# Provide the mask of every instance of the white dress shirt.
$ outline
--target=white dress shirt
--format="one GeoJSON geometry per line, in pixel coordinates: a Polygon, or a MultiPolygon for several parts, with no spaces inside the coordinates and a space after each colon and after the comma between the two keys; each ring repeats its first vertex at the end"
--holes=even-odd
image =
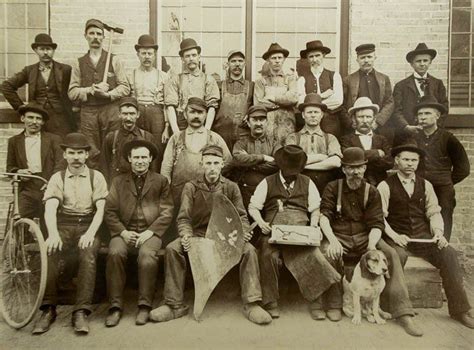
{"type": "Polygon", "coordinates": [[[372,146],[372,144],[373,132],[370,132],[367,134],[360,133],[359,131],[355,131],[355,133],[359,138],[364,150],[371,150],[372,146]]]}
{"type": "MultiPolygon", "coordinates": [[[[327,98],[322,100],[322,101],[330,110],[334,110],[343,104],[343,89],[342,78],[338,72],[334,72],[333,90],[333,94],[327,98]]],[[[303,103],[306,95],[305,82],[304,76],[299,77],[297,82],[298,98],[298,104],[303,103]]],[[[317,93],[321,96],[321,91],[319,81],[322,72],[324,67],[321,66],[316,69],[311,68],[311,71],[315,77],[318,82],[317,87],[317,93]]]]}
{"type": "Polygon", "coordinates": [[[39,173],[42,171],[41,158],[41,134],[40,133],[33,135],[25,135],[25,149],[28,167],[29,170],[33,173],[39,173]]]}

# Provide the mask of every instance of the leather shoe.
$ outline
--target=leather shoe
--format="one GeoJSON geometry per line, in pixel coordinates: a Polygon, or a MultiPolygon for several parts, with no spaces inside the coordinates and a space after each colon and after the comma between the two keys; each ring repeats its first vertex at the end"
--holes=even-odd
{"type": "Polygon", "coordinates": [[[120,321],[122,313],[120,309],[118,308],[113,308],[111,309],[110,309],[107,318],[106,316],[105,325],[107,327],[114,327],[118,325],[120,321]]]}
{"type": "Polygon", "coordinates": [[[321,321],[326,319],[326,314],[324,310],[316,309],[311,309],[310,311],[311,317],[315,320],[321,321]]]}
{"type": "Polygon", "coordinates": [[[72,318],[72,324],[75,332],[80,334],[84,334],[84,335],[89,333],[89,326],[86,313],[85,310],[78,310],[73,313],[72,318]]]}
{"type": "Polygon", "coordinates": [[[272,302],[263,306],[264,310],[274,319],[279,318],[280,316],[280,311],[277,302],[272,302]]]}
{"type": "Polygon", "coordinates": [[[137,313],[135,323],[137,325],[145,325],[148,321],[149,320],[150,308],[148,307],[140,306],[137,313]]]}
{"type": "Polygon", "coordinates": [[[263,325],[268,324],[272,322],[272,318],[270,314],[257,304],[255,303],[244,304],[244,313],[248,319],[252,322],[256,324],[263,325]]]}
{"type": "Polygon", "coordinates": [[[470,314],[469,312],[465,312],[460,314],[452,316],[450,316],[454,319],[458,321],[465,326],[469,328],[474,329],[474,319],[470,314]]]}
{"type": "Polygon", "coordinates": [[[39,319],[36,321],[33,331],[32,329],[32,334],[41,334],[46,332],[50,329],[50,325],[55,321],[57,315],[56,310],[54,307],[48,307],[44,309],[43,309],[39,319]]]}
{"type": "Polygon", "coordinates": [[[329,309],[326,314],[327,314],[328,319],[333,322],[339,322],[342,318],[342,314],[341,309],[329,309]]]}
{"type": "Polygon", "coordinates": [[[173,308],[165,304],[153,310],[149,313],[149,319],[155,322],[164,322],[179,318],[188,314],[189,308],[187,305],[183,305],[176,308],[173,308]]]}
{"type": "Polygon", "coordinates": [[[413,317],[409,315],[405,315],[398,318],[398,321],[404,329],[407,334],[414,336],[419,337],[423,336],[423,331],[418,327],[414,321],[414,317],[413,317]]]}

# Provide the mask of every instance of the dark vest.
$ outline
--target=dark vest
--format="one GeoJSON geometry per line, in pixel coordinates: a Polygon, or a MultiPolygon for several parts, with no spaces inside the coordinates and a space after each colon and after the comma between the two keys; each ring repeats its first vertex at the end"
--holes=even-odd
{"type": "MultiPolygon", "coordinates": [[[[321,93],[329,89],[332,89],[334,85],[334,71],[331,71],[324,68],[319,78],[319,82],[321,93]]],[[[317,93],[317,80],[313,73],[309,72],[311,73],[304,76],[305,80],[305,88],[306,94],[313,93],[317,93]]]]}
{"type": "Polygon", "coordinates": [[[403,234],[413,238],[431,238],[429,222],[426,216],[425,182],[423,178],[416,176],[414,192],[410,199],[398,177],[396,174],[389,177],[385,180],[389,186],[390,192],[390,198],[388,206],[388,214],[387,221],[393,230],[399,234],[403,234]]]}
{"type": "Polygon", "coordinates": [[[307,218],[308,204],[308,189],[310,178],[304,175],[299,174],[296,179],[295,183],[290,196],[287,192],[285,186],[281,183],[279,172],[267,177],[266,178],[268,189],[265,203],[263,209],[266,222],[271,222],[280,208],[279,201],[281,202],[285,211],[288,210],[294,212],[299,212],[305,215],[306,220],[307,218]]]}
{"type": "Polygon", "coordinates": [[[47,82],[45,82],[40,72],[38,72],[38,78],[36,82],[36,88],[35,99],[38,103],[47,108],[52,107],[56,110],[62,110],[62,106],[58,88],[56,82],[54,68],[52,68],[47,82]]]}
{"type": "MultiPolygon", "coordinates": [[[[89,54],[84,55],[78,59],[81,76],[81,87],[88,87],[101,82],[104,74],[107,56],[107,52],[102,49],[102,53],[96,67],[94,67],[89,58],[89,54]]],[[[109,66],[107,81],[109,85],[109,91],[113,89],[117,86],[117,82],[112,63],[115,55],[111,55],[111,62],[109,66]]],[[[101,98],[89,95],[88,96],[87,105],[101,105],[106,104],[110,102],[110,100],[106,98],[101,98]]]]}

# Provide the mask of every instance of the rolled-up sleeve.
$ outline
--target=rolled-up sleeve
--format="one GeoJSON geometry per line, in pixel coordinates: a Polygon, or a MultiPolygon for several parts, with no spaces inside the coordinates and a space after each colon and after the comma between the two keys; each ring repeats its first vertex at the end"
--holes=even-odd
{"type": "Polygon", "coordinates": [[[320,208],[321,200],[319,192],[313,181],[309,181],[308,190],[308,212],[311,213],[320,208]]]}
{"type": "Polygon", "coordinates": [[[94,170],[94,178],[92,198],[93,203],[95,203],[99,200],[104,199],[107,197],[108,193],[107,187],[107,183],[102,173],[98,171],[94,170]]]}
{"type": "Polygon", "coordinates": [[[444,231],[444,224],[443,219],[441,213],[441,208],[438,203],[438,199],[432,185],[429,181],[425,180],[425,191],[426,205],[425,209],[426,211],[426,215],[430,222],[431,231],[438,230],[444,231]]]}
{"type": "Polygon", "coordinates": [[[60,204],[63,202],[64,195],[63,192],[63,182],[61,178],[61,173],[57,171],[50,179],[47,185],[47,187],[44,193],[43,199],[43,203],[50,199],[54,198],[59,200],[60,204]]]}
{"type": "Polygon", "coordinates": [[[179,93],[178,95],[179,87],[179,75],[175,74],[174,75],[170,75],[166,81],[164,87],[164,104],[167,106],[172,106],[176,108],[178,107],[179,101],[179,93]]]}
{"type": "Polygon", "coordinates": [[[250,200],[249,207],[249,209],[254,209],[259,211],[263,209],[266,200],[268,189],[268,185],[266,179],[263,179],[257,186],[250,200]]]}
{"type": "Polygon", "coordinates": [[[207,75],[207,77],[205,87],[205,94],[204,99],[208,108],[212,107],[216,109],[217,109],[220,98],[220,92],[217,83],[213,77],[209,75],[207,75]]]}
{"type": "Polygon", "coordinates": [[[388,216],[388,208],[390,197],[390,190],[388,185],[386,181],[381,181],[377,187],[377,189],[380,195],[383,214],[386,219],[388,216]]]}
{"type": "Polygon", "coordinates": [[[324,100],[323,101],[327,106],[329,110],[334,110],[342,105],[343,101],[343,88],[342,79],[339,73],[335,72],[334,74],[333,93],[331,96],[324,100]]]}
{"type": "Polygon", "coordinates": [[[341,158],[342,158],[341,146],[340,146],[339,142],[335,136],[331,134],[328,134],[328,157],[334,156],[335,155],[341,158]]]}
{"type": "Polygon", "coordinates": [[[110,98],[112,101],[120,99],[122,97],[130,95],[130,85],[126,74],[121,61],[117,56],[113,56],[112,64],[116,78],[117,86],[113,89],[109,91],[110,98]]]}

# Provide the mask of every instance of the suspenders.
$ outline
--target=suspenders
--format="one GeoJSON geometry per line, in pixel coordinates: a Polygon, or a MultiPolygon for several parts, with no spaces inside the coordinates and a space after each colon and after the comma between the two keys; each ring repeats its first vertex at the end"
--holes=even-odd
{"type": "MultiPolygon", "coordinates": [[[[342,195],[343,179],[338,179],[338,190],[337,199],[336,210],[339,215],[341,215],[342,211],[342,195]]],[[[370,187],[369,183],[365,183],[364,198],[364,209],[365,209],[367,205],[370,187]]]]}

